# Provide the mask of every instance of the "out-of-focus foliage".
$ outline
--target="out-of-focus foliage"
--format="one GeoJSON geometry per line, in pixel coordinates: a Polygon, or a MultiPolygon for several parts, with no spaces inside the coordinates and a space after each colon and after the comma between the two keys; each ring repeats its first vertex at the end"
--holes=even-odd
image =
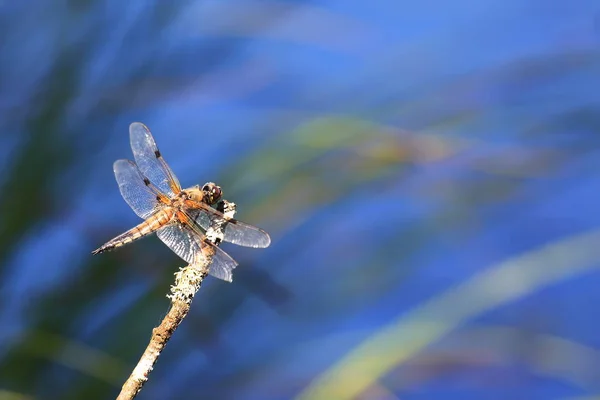
{"type": "Polygon", "coordinates": [[[268,1],[43,1],[0,4],[0,399],[107,399],[115,396],[169,305],[165,296],[181,261],[154,237],[93,258],[90,250],[139,222],[120,196],[110,168],[116,158],[131,158],[126,127],[134,120],[150,126],[163,154],[185,186],[215,180],[238,206],[238,218],[271,232],[273,245],[262,251],[223,246],[239,263],[232,284],[207,279],[190,313],[165,350],[139,399],[432,399],[522,399],[591,398],[600,393],[596,304],[600,301],[598,261],[600,108],[600,33],[595,2],[491,1],[426,2],[268,1]]]}

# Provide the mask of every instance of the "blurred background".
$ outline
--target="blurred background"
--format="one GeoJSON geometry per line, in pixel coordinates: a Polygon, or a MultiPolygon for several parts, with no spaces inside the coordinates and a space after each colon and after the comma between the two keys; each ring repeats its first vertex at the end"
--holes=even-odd
{"type": "Polygon", "coordinates": [[[164,156],[185,187],[213,180],[222,186],[227,199],[238,204],[237,218],[267,230],[274,240],[268,250],[221,246],[239,262],[232,285],[209,277],[194,300],[191,311],[166,348],[138,399],[384,399],[591,399],[600,396],[600,324],[596,315],[600,299],[600,113],[600,7],[596,1],[385,1],[185,0],[163,1],[35,0],[0,4],[0,399],[114,399],[169,306],[166,294],[182,261],[155,237],[92,258],[90,251],[140,221],[120,196],[112,171],[113,160],[130,157],[128,124],[140,120],[151,128],[164,156]]]}

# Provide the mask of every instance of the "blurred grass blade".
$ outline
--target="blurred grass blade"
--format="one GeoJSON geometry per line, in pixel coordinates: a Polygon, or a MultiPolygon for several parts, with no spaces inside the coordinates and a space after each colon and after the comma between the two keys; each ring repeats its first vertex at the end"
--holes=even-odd
{"type": "Polygon", "coordinates": [[[28,343],[28,351],[31,353],[53,361],[117,387],[120,386],[123,376],[126,376],[128,370],[125,364],[113,357],[103,352],[86,345],[70,339],[66,339],[58,335],[45,332],[36,332],[28,343]]]}
{"type": "Polygon", "coordinates": [[[468,320],[484,312],[534,292],[546,286],[575,276],[600,265],[600,229],[558,241],[492,266],[465,282],[439,295],[384,327],[366,340],[323,374],[297,397],[298,400],[331,399],[353,399],[383,377],[393,368],[404,362],[428,345],[444,336],[468,320]]]}
{"type": "Polygon", "coordinates": [[[5,390],[0,389],[0,400],[33,400],[33,397],[21,393],[5,390]]]}

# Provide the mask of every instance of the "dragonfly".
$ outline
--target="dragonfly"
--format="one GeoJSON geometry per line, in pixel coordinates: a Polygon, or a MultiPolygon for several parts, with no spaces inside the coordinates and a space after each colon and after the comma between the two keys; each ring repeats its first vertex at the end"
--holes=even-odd
{"type": "Polygon", "coordinates": [[[121,159],[114,162],[113,169],[121,195],[134,212],[145,221],[110,240],[91,253],[98,254],[115,249],[139,239],[155,233],[161,241],[183,260],[192,265],[199,265],[207,261],[206,257],[211,257],[208,274],[231,283],[234,268],[238,265],[236,261],[216,245],[220,240],[242,246],[256,248],[267,248],[271,241],[270,236],[263,230],[229,217],[222,212],[225,202],[222,198],[222,188],[211,181],[201,187],[196,185],[186,189],[182,188],[177,178],[162,156],[148,127],[138,121],[129,126],[130,143],[135,161],[121,159]],[[206,233],[217,228],[222,235],[215,241],[209,240],[206,233]]]}

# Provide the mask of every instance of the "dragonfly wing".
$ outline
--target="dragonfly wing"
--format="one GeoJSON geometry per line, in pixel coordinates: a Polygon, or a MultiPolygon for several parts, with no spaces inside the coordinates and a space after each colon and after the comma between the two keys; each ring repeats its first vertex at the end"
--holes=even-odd
{"type": "Polygon", "coordinates": [[[122,196],[127,203],[139,217],[146,219],[155,212],[159,203],[157,199],[157,194],[146,185],[143,177],[139,169],[135,163],[129,160],[122,159],[116,161],[113,165],[114,174],[119,187],[120,192],[122,196]]]}
{"type": "Polygon", "coordinates": [[[219,279],[231,282],[232,278],[233,269],[237,266],[237,262],[221,249],[209,242],[205,241],[185,224],[176,223],[167,226],[161,229],[157,232],[157,236],[174,252],[181,258],[190,264],[199,263],[203,261],[206,253],[215,251],[209,268],[209,274],[219,279]]]}
{"type": "Polygon", "coordinates": [[[147,178],[162,192],[171,197],[181,191],[181,187],[178,180],[162,156],[149,129],[143,123],[135,122],[130,125],[130,142],[135,161],[143,175],[147,178]]]}
{"type": "Polygon", "coordinates": [[[269,246],[271,241],[270,236],[266,232],[259,228],[244,223],[235,219],[227,217],[220,212],[205,204],[198,203],[199,208],[188,211],[196,223],[206,230],[210,227],[221,227],[224,235],[223,240],[241,246],[257,248],[265,248],[269,246]]]}
{"type": "Polygon", "coordinates": [[[214,277],[220,279],[230,282],[232,282],[233,269],[237,266],[237,262],[230,256],[225,252],[218,247],[209,242],[203,242],[210,247],[215,250],[209,270],[209,274],[214,277]]]}
{"type": "Polygon", "coordinates": [[[172,251],[189,264],[194,263],[196,255],[200,247],[196,243],[195,239],[179,224],[172,224],[164,227],[157,232],[159,239],[165,243],[172,251]]]}

